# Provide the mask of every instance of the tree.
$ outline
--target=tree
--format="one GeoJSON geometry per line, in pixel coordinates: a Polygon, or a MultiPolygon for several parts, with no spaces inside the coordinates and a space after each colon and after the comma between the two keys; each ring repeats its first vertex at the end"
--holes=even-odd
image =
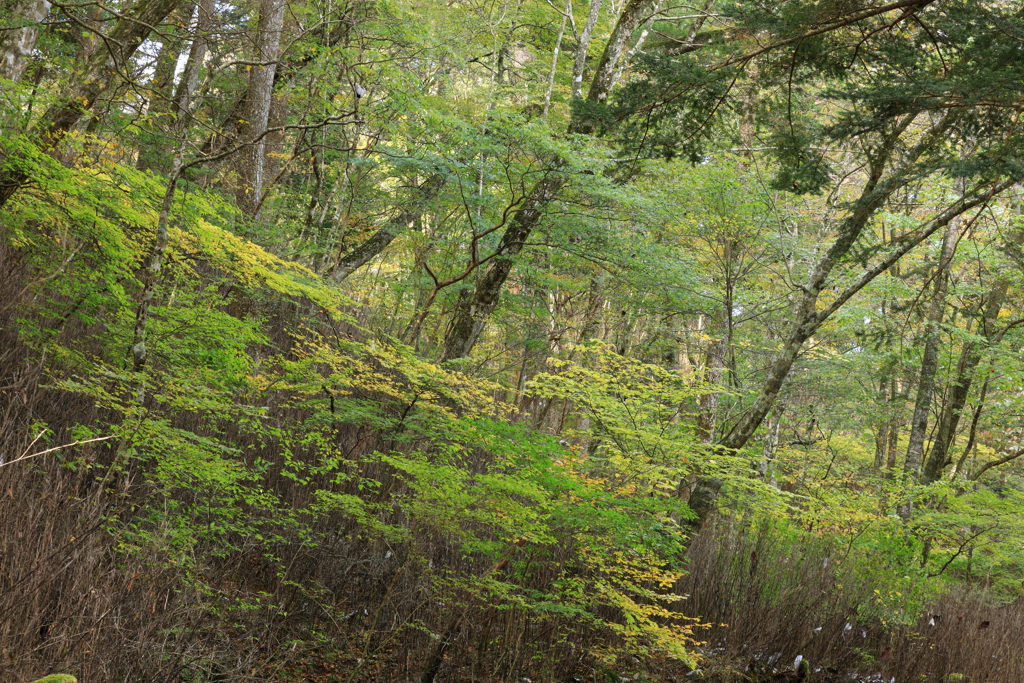
{"type": "MultiPolygon", "coordinates": [[[[99,34],[103,46],[82,62],[81,66],[63,87],[57,98],[36,123],[31,133],[33,141],[44,153],[54,150],[64,136],[92,107],[102,95],[114,86],[117,74],[128,71],[129,61],[154,27],[158,25],[180,4],[180,0],[141,0],[126,9],[118,19],[109,33],[99,34]]],[[[19,168],[15,160],[8,158],[0,175],[0,209],[31,178],[19,168]]]]}
{"type": "Polygon", "coordinates": [[[12,6],[8,21],[12,25],[0,28],[0,78],[16,82],[20,80],[28,64],[28,60],[35,46],[40,30],[38,24],[45,18],[52,4],[47,0],[24,0],[12,6]]]}

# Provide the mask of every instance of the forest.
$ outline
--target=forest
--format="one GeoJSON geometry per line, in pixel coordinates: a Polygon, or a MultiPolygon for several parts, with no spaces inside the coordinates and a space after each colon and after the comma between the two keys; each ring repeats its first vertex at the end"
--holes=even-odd
{"type": "Polygon", "coordinates": [[[29,0],[0,0],[0,682],[103,683],[782,683],[1020,683],[1024,678],[1024,1],[1017,0],[29,0]]]}

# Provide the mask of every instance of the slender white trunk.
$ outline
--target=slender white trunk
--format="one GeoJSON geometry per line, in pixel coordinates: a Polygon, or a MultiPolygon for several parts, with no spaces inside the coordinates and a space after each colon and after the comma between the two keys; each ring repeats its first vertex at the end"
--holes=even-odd
{"type": "Polygon", "coordinates": [[[602,0],[591,0],[587,21],[580,36],[575,56],[572,80],[572,98],[577,99],[582,99],[582,85],[586,63],[586,58],[591,38],[599,16],[602,0]]]}
{"type": "Polygon", "coordinates": [[[215,6],[214,0],[200,0],[196,9],[197,14],[193,38],[186,64],[173,97],[172,110],[176,117],[186,116],[191,107],[193,95],[198,87],[200,74],[206,54],[209,34],[212,24],[212,19],[215,6]]]}
{"type": "Polygon", "coordinates": [[[566,19],[571,9],[571,0],[566,7],[566,13],[563,14],[552,57],[551,69],[550,70],[547,90],[545,96],[543,108],[543,117],[546,122],[550,104],[551,98],[553,90],[557,67],[557,63],[560,51],[566,23],[566,19]]]}

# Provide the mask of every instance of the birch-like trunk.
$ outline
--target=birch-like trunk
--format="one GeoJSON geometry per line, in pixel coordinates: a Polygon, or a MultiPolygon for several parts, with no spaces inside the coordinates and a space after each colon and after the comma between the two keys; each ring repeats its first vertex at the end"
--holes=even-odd
{"type": "MultiPolygon", "coordinates": [[[[171,114],[174,85],[174,73],[184,45],[181,36],[168,32],[160,47],[156,60],[152,78],[148,85],[148,116],[153,137],[147,137],[140,141],[136,165],[139,170],[157,170],[167,172],[170,159],[167,153],[168,144],[173,138],[170,132],[173,128],[173,118],[171,114]]],[[[181,11],[175,13],[176,23],[181,21],[181,11]]]]}
{"type": "Polygon", "coordinates": [[[587,20],[580,35],[574,59],[571,87],[573,99],[583,99],[583,81],[586,64],[587,53],[593,32],[597,22],[603,0],[591,0],[587,20]]]}
{"type": "Polygon", "coordinates": [[[571,12],[571,0],[567,4],[561,22],[555,45],[553,50],[552,59],[542,112],[545,123],[547,119],[557,71],[557,64],[565,29],[568,13],[571,12]]]}

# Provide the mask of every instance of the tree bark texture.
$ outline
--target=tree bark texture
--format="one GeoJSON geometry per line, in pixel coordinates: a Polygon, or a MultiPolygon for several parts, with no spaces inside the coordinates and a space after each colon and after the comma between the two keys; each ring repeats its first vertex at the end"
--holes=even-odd
{"type": "Polygon", "coordinates": [[[582,99],[583,82],[587,53],[593,32],[597,22],[603,0],[591,0],[589,8],[587,20],[580,35],[575,55],[571,85],[572,97],[576,99],[582,99]]]}
{"type": "Polygon", "coordinates": [[[40,30],[39,24],[46,16],[51,6],[50,0],[22,0],[14,5],[9,16],[5,22],[7,25],[0,28],[0,78],[16,82],[20,81],[28,64],[30,55],[34,49],[40,30]]]}
{"type": "Polygon", "coordinates": [[[243,139],[248,139],[251,143],[243,150],[240,166],[240,186],[238,190],[239,205],[245,213],[251,216],[255,215],[259,206],[265,180],[265,154],[266,142],[263,136],[268,127],[273,89],[286,7],[286,0],[262,0],[256,38],[254,61],[258,63],[252,66],[246,98],[246,108],[240,127],[243,139]]]}
{"type": "Polygon", "coordinates": [[[918,477],[927,430],[928,419],[935,386],[939,352],[941,325],[945,307],[949,266],[954,255],[959,231],[959,221],[951,221],[943,237],[940,255],[934,273],[933,293],[929,305],[925,335],[925,341],[918,381],[918,389],[912,418],[904,469],[905,473],[914,479],[918,477]]]}
{"type": "MultiPolygon", "coordinates": [[[[605,102],[614,84],[617,68],[628,50],[633,35],[645,18],[648,11],[654,4],[655,0],[629,0],[623,8],[596,69],[587,99],[593,102],[605,102]]],[[[592,132],[581,130],[580,132],[592,132]]]]}
{"type": "Polygon", "coordinates": [[[521,250],[525,242],[542,217],[544,208],[558,193],[567,181],[565,175],[553,172],[534,186],[530,194],[514,215],[510,226],[503,234],[494,258],[488,263],[472,291],[464,291],[446,332],[445,347],[442,362],[467,356],[478,338],[487,319],[497,306],[501,289],[513,266],[514,258],[521,250]]]}
{"type": "Polygon", "coordinates": [[[200,0],[197,5],[195,27],[188,57],[179,82],[174,94],[171,107],[171,111],[178,121],[187,116],[192,106],[193,97],[199,84],[199,80],[206,52],[215,9],[215,0],[200,0]]]}

